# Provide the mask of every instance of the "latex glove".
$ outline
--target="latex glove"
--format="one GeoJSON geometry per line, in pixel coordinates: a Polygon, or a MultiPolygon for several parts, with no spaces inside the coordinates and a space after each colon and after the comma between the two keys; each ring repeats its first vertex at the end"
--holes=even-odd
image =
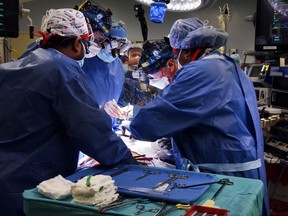
{"type": "Polygon", "coordinates": [[[131,121],[127,120],[123,120],[120,126],[119,127],[122,131],[122,136],[123,134],[124,136],[127,129],[130,133],[130,125],[131,121]]]}
{"type": "Polygon", "coordinates": [[[127,120],[132,118],[133,116],[133,112],[134,106],[130,104],[129,104],[126,106],[121,108],[122,112],[123,116],[122,114],[124,120],[127,120]]]}
{"type": "Polygon", "coordinates": [[[172,138],[167,138],[163,137],[163,138],[157,140],[158,145],[159,143],[160,148],[164,149],[168,149],[168,150],[172,148],[171,139],[172,138]]]}
{"type": "Polygon", "coordinates": [[[105,103],[101,108],[103,108],[107,113],[108,114],[113,117],[121,119],[123,118],[123,114],[121,109],[117,104],[115,100],[113,100],[115,99],[111,100],[105,103]]]}

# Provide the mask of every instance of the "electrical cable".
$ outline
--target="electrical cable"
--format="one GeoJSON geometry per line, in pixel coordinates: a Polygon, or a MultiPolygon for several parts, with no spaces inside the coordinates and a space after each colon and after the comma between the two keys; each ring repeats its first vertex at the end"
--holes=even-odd
{"type": "Polygon", "coordinates": [[[19,52],[15,49],[11,49],[11,54],[13,51],[16,55],[16,60],[19,59],[19,52]]]}
{"type": "Polygon", "coordinates": [[[257,101],[258,105],[259,105],[259,103],[264,101],[272,97],[270,96],[267,97],[257,101]]]}

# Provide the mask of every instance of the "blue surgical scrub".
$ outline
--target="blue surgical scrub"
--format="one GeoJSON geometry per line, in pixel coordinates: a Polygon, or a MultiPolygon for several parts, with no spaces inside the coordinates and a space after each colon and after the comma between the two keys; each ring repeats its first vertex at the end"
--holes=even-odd
{"type": "MultiPolygon", "coordinates": [[[[266,174],[263,156],[264,148],[263,138],[254,87],[252,82],[232,59],[217,52],[213,52],[198,60],[187,64],[178,71],[172,83],[163,90],[163,94],[158,96],[139,111],[130,124],[130,129],[132,134],[136,139],[152,141],[164,137],[173,137],[174,146],[181,154],[175,155],[176,164],[178,168],[183,169],[191,168],[195,170],[250,178],[262,180],[266,190],[266,174]]],[[[269,208],[267,190],[265,196],[264,215],[268,215],[269,208]]]]}
{"type": "Polygon", "coordinates": [[[102,164],[111,165],[118,163],[130,163],[133,159],[130,151],[121,139],[111,130],[112,126],[111,119],[104,110],[100,109],[88,86],[83,72],[76,61],[53,49],[37,48],[19,60],[0,65],[0,184],[0,215],[17,216],[23,215],[22,204],[23,206],[22,191],[33,188],[42,181],[54,177],[59,174],[65,177],[74,173],[77,166],[79,150],[94,158],[102,164]]]}
{"type": "Polygon", "coordinates": [[[88,83],[99,105],[102,106],[107,102],[114,99],[117,103],[120,98],[123,92],[124,83],[125,79],[125,73],[123,65],[121,60],[117,56],[114,61],[108,62],[103,61],[97,56],[90,58],[85,58],[84,64],[82,68],[86,74],[88,83]]]}

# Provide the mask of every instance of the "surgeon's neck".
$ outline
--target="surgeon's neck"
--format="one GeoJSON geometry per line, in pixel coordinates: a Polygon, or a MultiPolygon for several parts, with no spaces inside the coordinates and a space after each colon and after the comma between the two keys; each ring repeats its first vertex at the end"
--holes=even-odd
{"type": "Polygon", "coordinates": [[[203,48],[196,48],[196,49],[192,55],[191,60],[191,62],[196,60],[200,58],[203,54],[205,51],[205,49],[203,48]]]}

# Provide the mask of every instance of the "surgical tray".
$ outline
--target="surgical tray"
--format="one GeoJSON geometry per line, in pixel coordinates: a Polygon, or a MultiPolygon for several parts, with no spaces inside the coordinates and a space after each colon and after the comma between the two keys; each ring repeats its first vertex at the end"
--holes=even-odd
{"type": "Polygon", "coordinates": [[[179,188],[178,186],[199,184],[213,182],[216,180],[216,176],[208,174],[189,171],[144,166],[130,165],[123,165],[107,170],[100,170],[96,168],[92,168],[78,172],[66,178],[74,182],[90,174],[97,175],[97,174],[110,175],[115,180],[115,184],[118,188],[118,193],[134,197],[140,197],[147,198],[159,201],[164,201],[172,203],[178,203],[191,204],[201,196],[211,185],[205,185],[188,188],[179,188]],[[162,190],[157,185],[171,178],[172,175],[172,178],[169,184],[164,184],[162,190]],[[146,174],[147,176],[140,178],[146,174]]]}

